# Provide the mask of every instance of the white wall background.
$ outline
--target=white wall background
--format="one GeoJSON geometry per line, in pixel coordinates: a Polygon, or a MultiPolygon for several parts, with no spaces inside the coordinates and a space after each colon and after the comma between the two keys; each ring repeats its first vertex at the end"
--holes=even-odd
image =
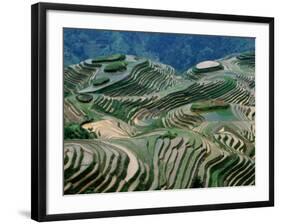
{"type": "MultiPolygon", "coordinates": [[[[1,141],[0,160],[1,179],[0,184],[0,223],[36,223],[29,218],[30,214],[30,5],[36,1],[11,0],[1,2],[0,25],[0,61],[1,65],[0,80],[0,97],[1,101],[0,120],[0,136],[1,141]]],[[[276,88],[275,95],[275,110],[276,118],[275,133],[276,189],[276,206],[272,208],[243,209],[219,211],[158,215],[127,217],[77,221],[59,222],[63,223],[96,223],[105,224],[118,223],[127,224],[132,223],[136,224],[141,223],[214,223],[218,224],[223,223],[270,223],[277,223],[280,218],[281,206],[280,190],[281,185],[280,172],[281,167],[278,159],[281,155],[279,149],[281,145],[280,136],[281,125],[280,120],[281,109],[279,101],[281,94],[281,88],[278,88],[281,83],[279,75],[281,71],[280,63],[280,42],[281,38],[280,27],[281,15],[277,0],[258,1],[242,0],[229,1],[223,0],[194,0],[190,1],[184,0],[174,0],[170,1],[158,0],[97,0],[93,1],[87,0],[59,0],[63,3],[72,3],[128,7],[162,9],[217,13],[268,16],[275,17],[275,60],[276,64],[275,71],[275,84],[276,88]]]]}

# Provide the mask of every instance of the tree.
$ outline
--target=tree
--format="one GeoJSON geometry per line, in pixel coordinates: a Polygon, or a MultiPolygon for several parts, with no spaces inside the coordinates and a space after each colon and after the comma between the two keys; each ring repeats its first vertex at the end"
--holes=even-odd
{"type": "Polygon", "coordinates": [[[69,124],[64,127],[64,139],[88,139],[94,137],[89,132],[84,129],[78,124],[69,124]]]}
{"type": "Polygon", "coordinates": [[[192,185],[192,188],[203,188],[204,186],[204,185],[200,177],[197,176],[197,178],[196,176],[192,185]]]}

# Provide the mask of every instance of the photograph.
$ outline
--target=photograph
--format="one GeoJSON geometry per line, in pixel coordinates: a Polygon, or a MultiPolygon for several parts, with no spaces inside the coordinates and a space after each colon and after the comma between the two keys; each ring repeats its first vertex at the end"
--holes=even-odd
{"type": "Polygon", "coordinates": [[[250,14],[205,12],[165,9],[139,8],[59,3],[36,3],[31,6],[31,179],[31,219],[38,221],[50,221],[161,214],[267,207],[274,207],[274,18],[250,14]]]}
{"type": "Polygon", "coordinates": [[[1,93],[1,169],[0,224],[33,224],[37,223],[82,224],[179,224],[183,223],[228,224],[274,224],[280,220],[281,202],[278,192],[281,187],[281,164],[277,161],[281,156],[281,116],[280,89],[281,79],[280,46],[280,35],[281,13],[277,4],[261,1],[238,0],[234,2],[215,0],[181,1],[183,0],[153,2],[149,0],[103,0],[25,1],[3,1],[1,15],[1,63],[2,80],[1,93]]]}
{"type": "Polygon", "coordinates": [[[57,154],[63,153],[63,186],[56,186],[63,189],[63,195],[109,193],[139,191],[174,190],[187,191],[191,188],[238,187],[254,187],[256,183],[255,160],[255,65],[256,41],[255,37],[237,36],[205,35],[194,33],[171,33],[63,27],[63,72],[63,151],[58,150],[57,154]]]}

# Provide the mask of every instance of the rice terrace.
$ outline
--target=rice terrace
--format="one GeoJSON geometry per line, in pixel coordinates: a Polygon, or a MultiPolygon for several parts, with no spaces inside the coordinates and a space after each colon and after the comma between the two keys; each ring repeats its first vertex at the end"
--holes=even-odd
{"type": "Polygon", "coordinates": [[[179,35],[174,34],[167,37],[163,34],[157,34],[131,32],[97,31],[92,35],[82,30],[70,29],[64,31],[64,62],[64,145],[64,194],[72,194],[164,190],[196,188],[246,186],[255,185],[255,42],[249,38],[222,37],[179,35]],[[211,43],[210,38],[217,38],[211,43]]]}

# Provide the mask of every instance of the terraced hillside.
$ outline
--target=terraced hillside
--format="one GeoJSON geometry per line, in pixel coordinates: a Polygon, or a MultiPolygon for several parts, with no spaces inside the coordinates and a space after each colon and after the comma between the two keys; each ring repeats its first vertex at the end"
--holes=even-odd
{"type": "Polygon", "coordinates": [[[180,75],[170,66],[132,55],[124,55],[118,54],[89,59],[78,64],[69,66],[64,69],[64,127],[65,131],[64,152],[64,194],[71,194],[160,190],[213,187],[247,186],[255,184],[255,53],[247,52],[230,56],[214,61],[205,61],[195,65],[180,75]]]}

